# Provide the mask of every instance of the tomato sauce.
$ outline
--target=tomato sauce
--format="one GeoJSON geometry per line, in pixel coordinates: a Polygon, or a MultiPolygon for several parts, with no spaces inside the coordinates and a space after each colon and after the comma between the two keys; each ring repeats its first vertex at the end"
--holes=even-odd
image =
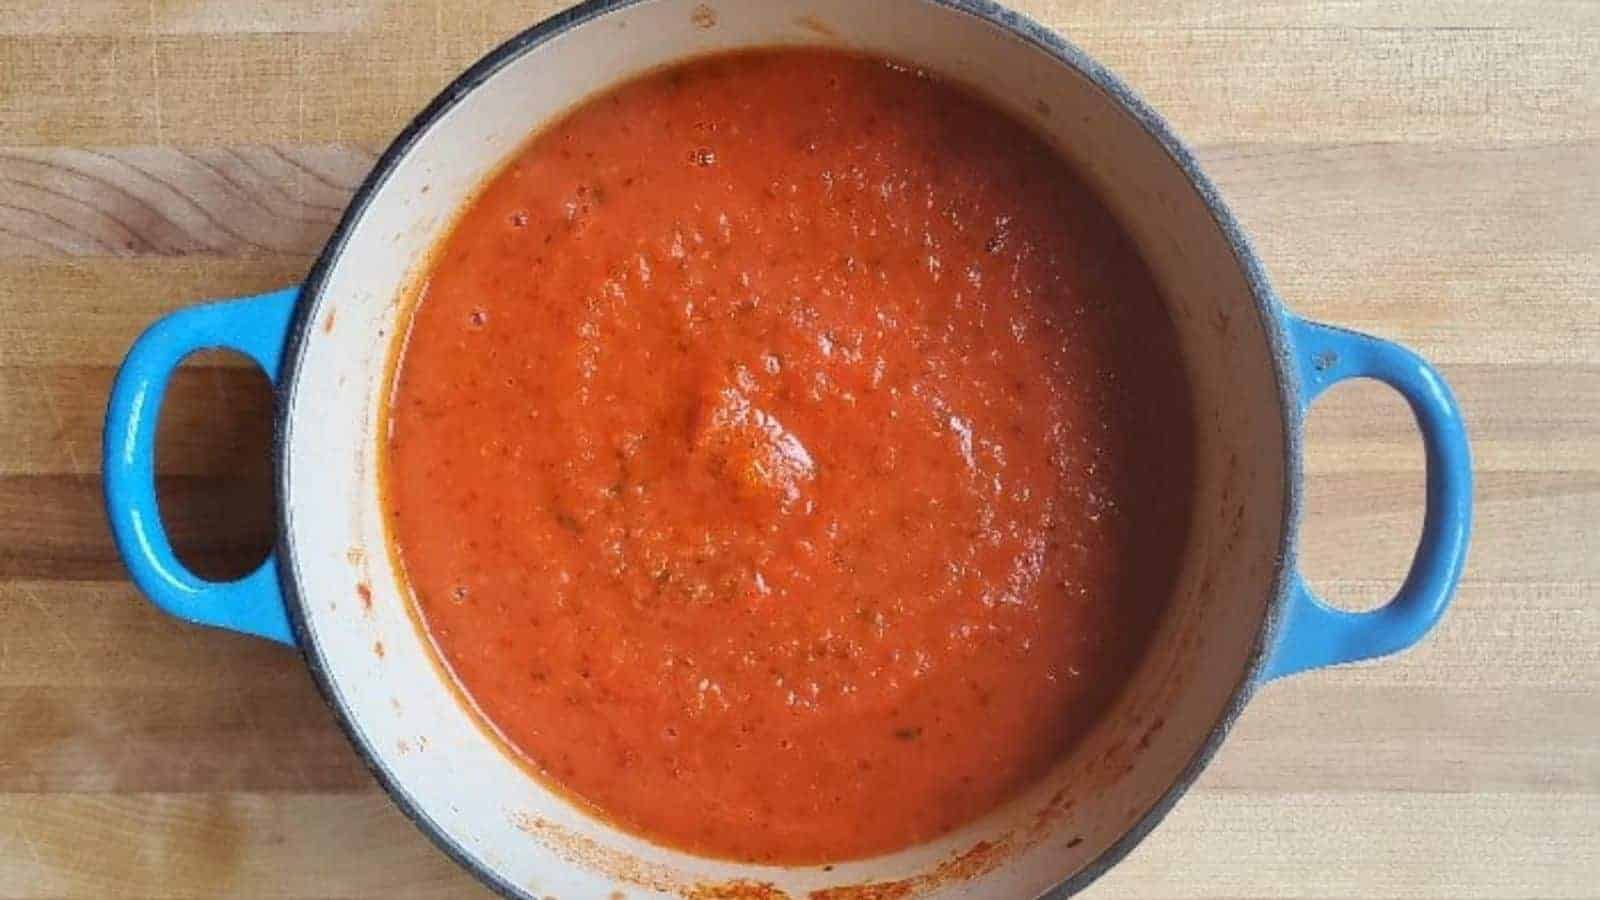
{"type": "Polygon", "coordinates": [[[386,516],[422,621],[444,663],[485,721],[544,777],[620,826],[696,853],[795,864],[867,856],[929,839],[987,812],[1042,776],[1089,726],[1131,670],[1167,600],[1188,527],[1193,434],[1188,388],[1169,317],[1139,254],[1108,212],[1039,135],[981,100],[917,71],[841,52],[776,50],[703,59],[636,80],[593,99],[538,135],[482,190],[438,249],[397,361],[386,448],[386,516]]]}

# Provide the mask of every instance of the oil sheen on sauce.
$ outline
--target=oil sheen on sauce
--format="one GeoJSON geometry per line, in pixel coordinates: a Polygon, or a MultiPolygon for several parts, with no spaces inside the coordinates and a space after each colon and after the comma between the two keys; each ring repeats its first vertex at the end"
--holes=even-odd
{"type": "Polygon", "coordinates": [[[1039,136],[981,100],[917,71],[839,52],[777,50],[704,59],[644,77],[591,100],[534,138],[478,196],[439,248],[396,369],[385,469],[388,524],[422,620],[446,666],[492,728],[546,778],[622,827],[699,854],[796,864],[868,856],[929,839],[984,814],[1044,775],[1094,720],[1135,664],[1168,598],[1188,525],[1194,425],[1172,325],[1148,271],[1118,224],[1039,136]]]}

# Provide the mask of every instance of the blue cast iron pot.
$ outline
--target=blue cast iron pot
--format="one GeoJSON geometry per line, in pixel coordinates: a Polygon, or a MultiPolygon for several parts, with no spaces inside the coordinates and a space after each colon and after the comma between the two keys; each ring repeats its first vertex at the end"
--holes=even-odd
{"type": "Polygon", "coordinates": [[[982,0],[742,0],[593,0],[521,33],[462,74],[401,133],[366,179],[303,285],[253,298],[193,307],[156,322],[132,348],[112,390],[104,440],[106,501],[118,546],[136,583],[159,607],[188,620],[296,645],[351,739],[395,801],[446,852],[506,897],[677,896],[719,890],[774,897],[864,885],[896,896],[1065,897],[1086,885],[1130,851],[1163,817],[1215,752],[1255,688],[1277,677],[1396,652],[1417,642],[1439,620],[1463,571],[1471,514],[1471,467],[1460,412],[1441,377],[1411,351],[1376,338],[1301,320],[1284,309],[1228,208],[1166,124],[1114,77],[1056,34],[982,0]],[[707,52],[776,44],[845,46],[898,59],[971,86],[1047,134],[1099,192],[1139,245],[1170,305],[1193,385],[1199,432],[1193,531],[1171,607],[1146,657],[1101,722],[1043,783],[996,812],[943,838],[890,855],[820,867],[755,866],[693,856],[630,836],[562,798],[507,754],[453,691],[409,612],[404,583],[387,552],[376,474],[389,359],[406,325],[405,299],[423,257],[476,187],[532,132],[587,96],[638,73],[707,52]],[[1402,393],[1414,413],[1427,451],[1426,519],[1414,561],[1399,593],[1372,612],[1341,612],[1316,599],[1293,564],[1301,497],[1301,435],[1306,409],[1329,386],[1350,378],[1375,378],[1402,393]],[[175,558],[159,519],[152,467],[157,418],[169,376],[189,353],[221,346],[250,356],[276,384],[277,549],[259,569],[235,583],[198,579],[175,558]]]}

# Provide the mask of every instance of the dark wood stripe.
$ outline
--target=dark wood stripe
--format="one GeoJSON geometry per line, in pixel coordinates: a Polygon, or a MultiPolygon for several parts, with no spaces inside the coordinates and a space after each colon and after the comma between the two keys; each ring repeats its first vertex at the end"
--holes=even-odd
{"type": "MultiPolygon", "coordinates": [[[[158,463],[167,475],[240,477],[242,473],[259,473],[270,451],[274,399],[265,377],[242,357],[221,353],[198,354],[176,372],[167,389],[158,435],[158,463]]],[[[109,367],[0,367],[0,420],[29,423],[0,444],[0,474],[59,475],[93,475],[100,470],[103,421],[115,370],[109,367]]]]}
{"type": "MultiPolygon", "coordinates": [[[[113,579],[126,576],[112,541],[104,508],[101,480],[97,474],[0,477],[0,578],[113,579]]],[[[170,476],[158,478],[165,524],[178,555],[198,573],[214,579],[242,575],[264,558],[273,538],[270,479],[264,465],[260,474],[232,476],[170,476]]]]}

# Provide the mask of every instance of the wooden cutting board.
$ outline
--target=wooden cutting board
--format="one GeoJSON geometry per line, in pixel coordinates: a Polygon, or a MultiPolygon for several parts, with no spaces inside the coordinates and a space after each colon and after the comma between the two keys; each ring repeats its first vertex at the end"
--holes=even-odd
{"type": "MultiPolygon", "coordinates": [[[[1465,583],[1447,620],[1424,646],[1396,660],[1289,680],[1263,691],[1202,781],[1158,832],[1089,893],[1096,898],[1600,898],[1600,126],[1600,4],[1578,0],[1270,0],[1032,0],[1020,4],[1130,80],[1192,144],[1253,236],[1281,292],[1299,312],[1402,340],[1439,364],[1467,410],[1478,471],[1478,522],[1465,583]]],[[[163,313],[200,300],[273,288],[300,278],[378,149],[441,85],[486,49],[562,4],[376,0],[0,0],[0,898],[484,896],[391,806],[353,756],[294,653],[259,641],[187,627],[154,612],[126,582],[104,526],[98,478],[100,420],[112,371],[139,329],[163,313]]],[[[1305,564],[1318,585],[1344,602],[1374,604],[1398,583],[1420,524],[1421,449],[1400,400],[1378,387],[1344,386],[1321,402],[1310,424],[1305,564]]],[[[269,541],[266,449],[270,400],[259,378],[229,357],[207,356],[182,371],[167,405],[159,461],[169,520],[189,558],[211,573],[242,572],[269,541]]]]}

